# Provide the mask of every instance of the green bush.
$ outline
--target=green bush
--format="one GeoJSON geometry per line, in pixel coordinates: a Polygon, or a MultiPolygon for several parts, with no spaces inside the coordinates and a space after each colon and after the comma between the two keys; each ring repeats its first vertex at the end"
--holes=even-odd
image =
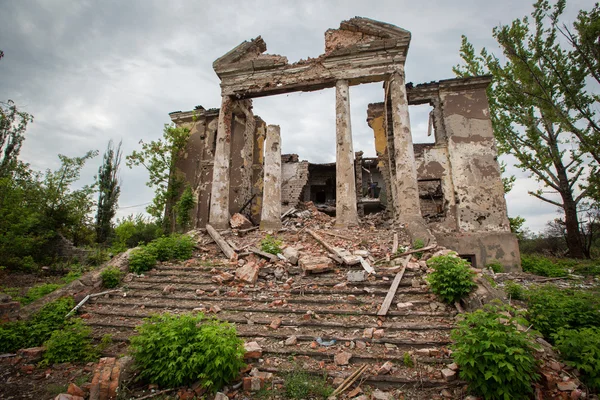
{"type": "Polygon", "coordinates": [[[501,273],[505,270],[504,269],[501,263],[497,261],[494,261],[487,264],[486,267],[495,273],[501,273]]]}
{"type": "Polygon", "coordinates": [[[71,271],[61,279],[66,284],[68,284],[80,278],[82,274],[80,271],[71,271]]]}
{"type": "Polygon", "coordinates": [[[454,360],[460,367],[460,377],[469,383],[469,390],[487,400],[502,399],[529,399],[529,394],[533,391],[532,383],[538,379],[534,342],[531,332],[518,331],[518,324],[527,324],[511,306],[487,305],[482,309],[466,315],[457,324],[457,328],[451,332],[451,336],[454,342],[452,346],[454,360]]]}
{"type": "Polygon", "coordinates": [[[129,254],[129,271],[138,274],[145,272],[151,269],[156,265],[157,259],[156,254],[145,246],[140,247],[140,248],[132,250],[129,254]]]}
{"type": "Polygon", "coordinates": [[[270,235],[268,235],[260,242],[261,250],[265,252],[276,255],[282,253],[282,247],[281,249],[282,241],[277,239],[277,238],[270,235]]]}
{"type": "Polygon", "coordinates": [[[29,304],[33,302],[63,286],[62,284],[54,284],[46,283],[33,287],[29,289],[24,297],[20,299],[21,303],[25,305],[29,304]]]}
{"type": "Polygon", "coordinates": [[[427,261],[427,265],[435,270],[425,278],[430,286],[432,291],[438,295],[446,302],[451,304],[459,300],[471,292],[476,285],[474,281],[474,277],[475,273],[471,270],[468,262],[456,256],[450,254],[431,258],[427,261]]]}
{"type": "MultiPolygon", "coordinates": [[[[421,239],[416,239],[413,243],[413,249],[420,249],[424,247],[425,245],[424,241],[421,239]]],[[[421,252],[418,252],[414,254],[417,259],[420,259],[422,257],[423,253],[421,252]]]]}
{"type": "Polygon", "coordinates": [[[114,236],[111,247],[111,251],[115,253],[126,251],[127,249],[146,244],[159,237],[164,233],[160,225],[143,216],[141,213],[135,216],[131,215],[126,218],[117,221],[117,225],[114,230],[114,236]]]}
{"type": "Polygon", "coordinates": [[[155,254],[158,261],[179,260],[186,260],[191,258],[193,253],[194,243],[192,238],[186,235],[172,234],[172,235],[159,238],[149,243],[146,247],[155,254]]]}
{"type": "Polygon", "coordinates": [[[528,320],[533,324],[534,328],[542,333],[547,339],[551,339],[553,334],[557,333],[560,328],[573,329],[600,326],[600,296],[596,293],[584,290],[568,289],[560,289],[551,285],[546,285],[533,288],[525,292],[528,305],[528,320]]]}
{"type": "Polygon", "coordinates": [[[505,284],[505,290],[508,296],[513,300],[524,300],[525,298],[525,292],[524,287],[512,281],[507,281],[505,284]]]}
{"type": "Polygon", "coordinates": [[[569,273],[565,267],[555,263],[548,258],[537,255],[521,255],[521,265],[524,272],[528,272],[537,275],[549,277],[561,277],[565,276],[569,273]]]}
{"type": "Polygon", "coordinates": [[[320,378],[310,375],[303,371],[295,370],[285,375],[284,384],[286,398],[291,399],[297,399],[320,398],[324,399],[329,397],[334,390],[327,384],[327,375],[325,374],[320,378]]]}
{"type": "Polygon", "coordinates": [[[193,383],[200,380],[205,387],[214,391],[236,378],[244,365],[243,361],[244,353],[243,341],[237,337],[236,330],[232,325],[215,320],[205,320],[203,315],[183,314],[179,315],[163,314],[150,317],[137,329],[138,335],[131,338],[131,350],[136,363],[140,370],[140,378],[164,387],[175,387],[193,383]]]}
{"type": "Polygon", "coordinates": [[[101,277],[104,288],[112,288],[117,287],[120,281],[122,274],[119,268],[113,266],[109,266],[101,272],[101,277]]]}
{"type": "Polygon", "coordinates": [[[65,324],[65,316],[74,306],[74,302],[71,297],[59,298],[53,302],[47,304],[43,307],[28,320],[9,323],[4,324],[0,324],[0,352],[14,352],[20,348],[40,346],[47,340],[48,340],[54,331],[62,328],[65,324]]]}
{"type": "Polygon", "coordinates": [[[589,388],[596,390],[600,388],[600,328],[595,327],[576,330],[572,330],[560,329],[554,337],[555,339],[556,347],[567,364],[578,369],[581,372],[583,380],[589,388]]]}
{"type": "Polygon", "coordinates": [[[87,265],[96,266],[100,265],[109,260],[109,256],[107,251],[99,248],[93,248],[87,256],[85,262],[87,265]]]}
{"type": "Polygon", "coordinates": [[[43,355],[43,360],[42,364],[46,365],[51,364],[78,361],[90,361],[98,357],[98,353],[91,343],[90,335],[91,329],[83,324],[81,321],[76,319],[72,321],[62,328],[53,332],[50,337],[44,344],[46,349],[43,355]]]}

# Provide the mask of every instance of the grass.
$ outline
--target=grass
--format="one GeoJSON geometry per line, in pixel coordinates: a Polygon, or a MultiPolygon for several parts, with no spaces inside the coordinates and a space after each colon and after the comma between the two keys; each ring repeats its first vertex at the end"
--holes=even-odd
{"type": "Polygon", "coordinates": [[[310,375],[306,372],[301,370],[294,370],[285,375],[284,382],[284,388],[286,397],[290,399],[298,399],[296,400],[311,398],[326,398],[331,395],[333,389],[327,382],[327,377],[325,374],[321,377],[310,375]]]}

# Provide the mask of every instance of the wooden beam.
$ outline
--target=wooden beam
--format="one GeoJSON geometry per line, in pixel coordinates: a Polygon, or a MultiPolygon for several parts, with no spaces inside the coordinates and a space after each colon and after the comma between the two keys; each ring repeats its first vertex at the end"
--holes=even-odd
{"type": "Polygon", "coordinates": [[[377,313],[378,316],[386,316],[389,309],[395,296],[401,280],[404,274],[406,267],[403,267],[401,271],[397,274],[387,294],[381,307],[377,313]]]}
{"type": "Polygon", "coordinates": [[[347,250],[338,247],[334,247],[329,244],[320,236],[316,233],[310,229],[305,230],[319,243],[329,251],[339,258],[342,259],[344,264],[349,265],[355,265],[361,262],[358,257],[350,254],[347,250]]]}
{"type": "Polygon", "coordinates": [[[228,258],[232,258],[235,252],[227,242],[223,238],[211,225],[207,224],[206,227],[208,233],[217,244],[222,251],[228,258]]]}
{"type": "Polygon", "coordinates": [[[278,258],[277,256],[270,253],[264,252],[255,247],[249,247],[248,250],[253,253],[265,258],[269,259],[272,262],[274,262],[278,260],[278,258]]]}
{"type": "Polygon", "coordinates": [[[395,231],[393,237],[392,254],[394,254],[397,252],[399,244],[398,241],[398,233],[396,232],[395,231]]]}
{"type": "Polygon", "coordinates": [[[386,260],[386,258],[382,258],[374,262],[377,264],[384,261],[388,261],[416,253],[427,251],[434,249],[437,247],[437,243],[433,245],[428,246],[418,249],[416,249],[410,250],[401,254],[395,255],[390,258],[390,260],[386,260]]]}

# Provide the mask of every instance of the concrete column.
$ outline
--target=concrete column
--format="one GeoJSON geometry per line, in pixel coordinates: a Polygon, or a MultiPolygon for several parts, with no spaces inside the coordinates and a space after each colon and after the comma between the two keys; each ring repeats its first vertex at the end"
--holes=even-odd
{"type": "Polygon", "coordinates": [[[399,209],[398,222],[404,223],[412,242],[418,239],[424,241],[425,245],[434,243],[435,239],[422,217],[421,213],[418,184],[410,124],[407,95],[406,91],[403,65],[400,70],[393,74],[390,81],[390,93],[392,112],[392,118],[396,184],[396,196],[395,201],[399,209]]]}
{"type": "Polygon", "coordinates": [[[354,163],[354,156],[352,140],[349,93],[348,81],[344,80],[339,80],[336,84],[336,227],[341,228],[358,225],[358,221],[355,178],[354,163]]]}
{"type": "Polygon", "coordinates": [[[281,150],[280,127],[276,125],[268,125],[267,129],[265,146],[263,196],[262,210],[260,226],[260,230],[277,230],[282,227],[281,220],[281,150]]]}
{"type": "Polygon", "coordinates": [[[410,121],[405,83],[403,71],[394,74],[391,79],[390,84],[390,92],[392,107],[392,116],[394,140],[394,153],[396,174],[396,187],[397,195],[396,200],[399,204],[401,217],[408,215],[421,215],[418,186],[413,144],[410,125],[410,121]]]}
{"type": "Polygon", "coordinates": [[[229,223],[229,199],[230,177],[230,162],[233,108],[234,100],[228,96],[223,96],[219,114],[213,170],[212,185],[210,205],[209,223],[216,229],[224,229],[228,227],[229,223]]]}

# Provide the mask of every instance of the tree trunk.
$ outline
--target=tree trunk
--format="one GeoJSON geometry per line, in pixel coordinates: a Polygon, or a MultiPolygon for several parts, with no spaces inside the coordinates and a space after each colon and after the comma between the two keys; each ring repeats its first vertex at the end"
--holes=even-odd
{"type": "Polygon", "coordinates": [[[583,246],[581,240],[576,203],[573,199],[572,192],[568,191],[567,193],[562,194],[565,214],[566,238],[567,246],[569,250],[569,255],[574,258],[585,258],[583,246]]]}

